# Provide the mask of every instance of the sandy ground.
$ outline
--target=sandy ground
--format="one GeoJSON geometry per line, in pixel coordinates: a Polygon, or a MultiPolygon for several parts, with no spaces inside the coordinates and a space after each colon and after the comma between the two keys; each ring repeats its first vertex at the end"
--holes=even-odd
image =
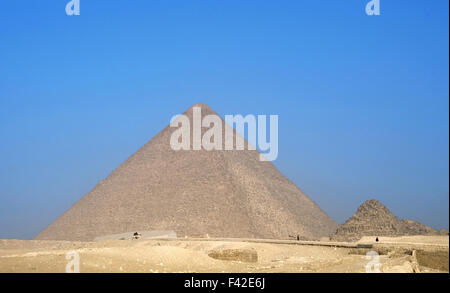
{"type": "MultiPolygon", "coordinates": [[[[147,273],[202,272],[220,273],[225,272],[272,273],[308,273],[313,272],[364,273],[369,262],[376,262],[376,257],[367,258],[366,253],[373,250],[380,253],[378,260],[380,272],[406,273],[421,272],[448,272],[449,253],[449,236],[418,236],[420,237],[381,238],[378,244],[374,243],[373,248],[356,248],[357,244],[321,242],[313,243],[297,243],[293,241],[259,241],[211,239],[122,240],[92,242],[41,241],[35,240],[0,240],[0,273],[27,272],[43,273],[47,272],[60,273],[66,272],[66,266],[73,258],[66,259],[68,252],[76,251],[79,256],[79,272],[92,273],[108,272],[121,273],[143,272],[147,273]],[[227,260],[216,259],[209,255],[228,254],[227,260]],[[246,259],[245,255],[250,253],[258,259],[246,259]],[[417,260],[427,262],[425,266],[417,260]]],[[[359,244],[374,242],[371,237],[361,240],[359,244]]]]}
{"type": "MultiPolygon", "coordinates": [[[[405,244],[420,245],[435,245],[449,246],[449,236],[402,236],[400,237],[379,237],[379,243],[401,245],[405,244]]],[[[360,239],[357,243],[376,243],[377,236],[365,236],[360,239]]]]}

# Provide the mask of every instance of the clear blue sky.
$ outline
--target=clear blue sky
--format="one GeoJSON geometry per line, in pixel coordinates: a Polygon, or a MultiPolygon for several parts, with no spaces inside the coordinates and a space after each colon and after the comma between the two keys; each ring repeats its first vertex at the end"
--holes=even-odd
{"type": "Polygon", "coordinates": [[[220,114],[278,114],[280,118],[280,151],[276,166],[339,223],[344,222],[365,199],[375,198],[386,204],[399,218],[410,218],[438,228],[449,227],[449,0],[381,0],[381,16],[366,16],[365,11],[366,0],[264,0],[177,1],[167,0],[103,0],[81,0],[81,15],[69,17],[65,13],[66,0],[14,1],[1,2],[0,13],[0,238],[31,238],[60,215],[141,146],[168,124],[171,117],[198,102],[207,103],[220,114]]]}

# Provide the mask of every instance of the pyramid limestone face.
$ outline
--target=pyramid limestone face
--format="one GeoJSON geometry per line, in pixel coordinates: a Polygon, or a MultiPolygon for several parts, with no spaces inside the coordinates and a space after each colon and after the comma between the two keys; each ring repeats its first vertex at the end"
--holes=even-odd
{"type": "MultiPolygon", "coordinates": [[[[179,237],[192,237],[208,235],[212,237],[257,238],[287,238],[291,235],[299,235],[310,238],[328,236],[336,230],[337,224],[330,218],[308,197],[276,169],[272,163],[259,161],[259,152],[255,150],[248,150],[247,141],[245,150],[217,151],[196,150],[186,151],[182,150],[176,151],[171,148],[170,141],[171,133],[177,129],[168,126],[141,148],[47,228],[37,235],[36,239],[68,240],[90,241],[97,237],[133,231],[174,230],[179,237]]],[[[202,109],[202,115],[218,115],[204,104],[198,104],[202,109]]],[[[192,119],[192,107],[185,114],[192,119]]]]}

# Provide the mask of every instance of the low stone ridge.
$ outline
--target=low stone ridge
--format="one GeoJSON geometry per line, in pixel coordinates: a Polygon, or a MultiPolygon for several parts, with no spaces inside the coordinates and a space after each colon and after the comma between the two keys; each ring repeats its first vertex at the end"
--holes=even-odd
{"type": "Polygon", "coordinates": [[[258,256],[256,251],[252,249],[222,249],[224,250],[217,249],[219,250],[214,250],[209,253],[208,256],[215,259],[231,261],[237,261],[255,263],[258,261],[258,256]]]}
{"type": "Polygon", "coordinates": [[[441,229],[439,232],[440,235],[447,236],[449,235],[449,231],[445,229],[441,229]]]}
{"type": "Polygon", "coordinates": [[[124,233],[101,236],[94,238],[95,243],[96,242],[100,241],[113,240],[130,240],[139,239],[143,240],[156,239],[160,239],[165,238],[163,239],[172,238],[177,238],[177,234],[173,231],[167,230],[168,231],[160,230],[154,230],[152,231],[136,231],[124,233]]]}
{"type": "Polygon", "coordinates": [[[405,219],[400,221],[401,233],[403,235],[439,235],[439,233],[437,230],[418,222],[411,220],[405,219]]]}

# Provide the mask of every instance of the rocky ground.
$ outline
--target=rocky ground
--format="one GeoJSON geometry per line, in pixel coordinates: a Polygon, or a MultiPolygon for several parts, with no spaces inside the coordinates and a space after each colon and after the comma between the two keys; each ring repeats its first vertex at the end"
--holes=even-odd
{"type": "Polygon", "coordinates": [[[403,273],[422,272],[448,272],[449,252],[449,236],[416,236],[415,237],[381,238],[379,243],[374,242],[373,237],[363,238],[359,243],[305,242],[268,240],[264,241],[237,239],[177,239],[155,240],[119,240],[92,242],[47,241],[37,240],[0,240],[0,273],[28,272],[45,272],[64,273],[68,263],[72,261],[70,251],[76,251],[79,256],[80,272],[93,273],[105,272],[124,273],[138,272],[155,273],[194,272],[244,272],[267,273],[274,272],[290,273],[295,272],[306,273],[313,272],[364,273],[369,262],[373,264],[377,257],[366,257],[367,251],[379,251],[379,268],[381,272],[399,272],[403,273]]]}

